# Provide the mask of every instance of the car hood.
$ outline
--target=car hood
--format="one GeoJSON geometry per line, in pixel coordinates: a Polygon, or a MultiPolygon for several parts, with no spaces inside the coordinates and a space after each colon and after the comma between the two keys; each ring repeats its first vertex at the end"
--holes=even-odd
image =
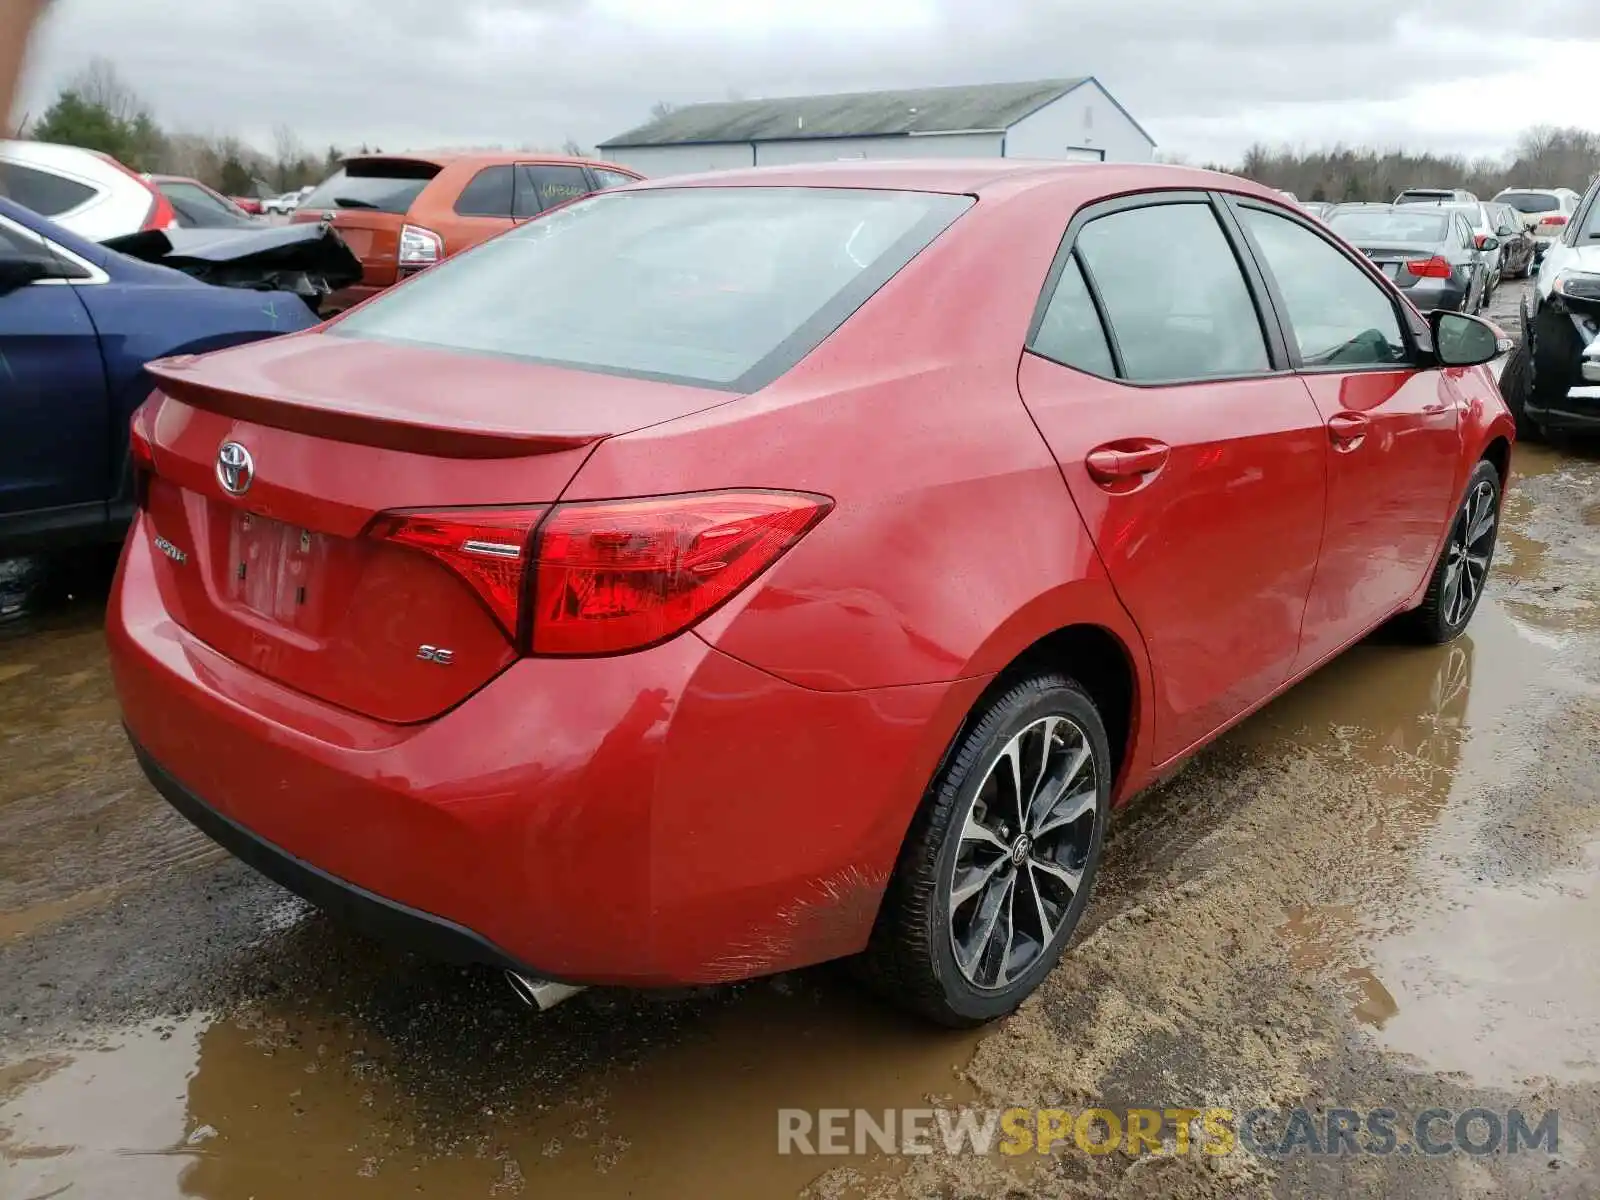
{"type": "Polygon", "coordinates": [[[142,232],[102,243],[108,249],[148,263],[175,269],[203,282],[219,286],[256,290],[289,291],[299,295],[315,311],[326,294],[360,280],[362,265],[334,229],[310,224],[248,229],[180,229],[142,232]]]}

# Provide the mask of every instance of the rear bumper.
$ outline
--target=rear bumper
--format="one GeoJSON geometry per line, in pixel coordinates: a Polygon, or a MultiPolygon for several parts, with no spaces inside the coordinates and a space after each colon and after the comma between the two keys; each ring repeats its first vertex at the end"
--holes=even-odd
{"type": "Polygon", "coordinates": [[[1405,295],[1423,312],[1435,310],[1460,311],[1465,304],[1469,288],[1452,280],[1424,279],[1403,290],[1405,295]]]}
{"type": "Polygon", "coordinates": [[[474,932],[445,919],[413,909],[338,878],[268,842],[207,804],[152,758],[130,732],[129,737],[141,767],[153,786],[176,810],[212,840],[263,875],[319,907],[347,927],[414,950],[441,961],[492,965],[529,974],[539,974],[474,932]]]}
{"type": "Polygon", "coordinates": [[[640,653],[588,660],[521,660],[446,715],[419,725],[384,724],[297,693],[217,653],[173,622],[155,590],[150,542],[137,525],[125,545],[106,616],[112,669],[126,725],[150,777],[175,806],[220,843],[276,880],[348,920],[422,951],[574,982],[655,985],[716,982],[785,970],[857,952],[864,946],[907,826],[948,742],[986,683],[983,679],[855,692],[818,692],[788,684],[715,650],[692,633],[640,653]]]}

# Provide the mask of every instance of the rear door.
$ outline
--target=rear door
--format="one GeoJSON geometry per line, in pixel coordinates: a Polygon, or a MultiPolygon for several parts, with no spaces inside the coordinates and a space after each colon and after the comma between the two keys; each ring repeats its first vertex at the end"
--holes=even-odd
{"type": "Polygon", "coordinates": [[[1417,349],[1397,297],[1310,223],[1256,202],[1240,199],[1232,202],[1282,314],[1289,351],[1328,428],[1323,448],[1328,458],[1328,515],[1319,566],[1307,609],[1298,667],[1311,666],[1372,627],[1414,594],[1431,568],[1454,498],[1461,452],[1460,397],[1447,371],[1419,369],[1417,349]]]}
{"type": "Polygon", "coordinates": [[[1287,370],[1277,325],[1260,306],[1260,283],[1218,204],[1202,192],[1141,195],[1092,207],[1075,218],[1050,277],[1018,377],[1023,398],[1056,458],[1116,589],[1146,639],[1153,665],[1156,758],[1169,760],[1247,710],[1285,682],[1293,665],[1323,529],[1327,432],[1303,384],[1287,370]]]}
{"type": "Polygon", "coordinates": [[[0,260],[48,257],[61,264],[60,278],[32,283],[0,294],[0,531],[14,535],[103,519],[110,475],[110,456],[107,388],[97,333],[70,275],[90,286],[94,269],[60,260],[34,233],[0,216],[0,260]]]}
{"type": "Polygon", "coordinates": [[[516,184],[514,198],[514,215],[518,220],[531,218],[548,209],[588,195],[596,189],[586,170],[579,165],[550,163],[518,163],[516,170],[516,184]]]}
{"type": "Polygon", "coordinates": [[[372,287],[390,287],[397,279],[400,234],[412,204],[441,169],[439,164],[414,157],[354,158],[305,198],[293,219],[297,223],[327,221],[337,230],[363,264],[363,284],[372,287]]]}

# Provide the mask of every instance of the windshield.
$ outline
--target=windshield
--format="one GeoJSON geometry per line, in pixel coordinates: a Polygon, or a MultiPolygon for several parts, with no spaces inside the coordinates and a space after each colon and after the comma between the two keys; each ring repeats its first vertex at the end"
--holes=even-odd
{"type": "Polygon", "coordinates": [[[1557,196],[1542,193],[1530,192],[1506,191],[1496,197],[1497,202],[1506,204],[1525,214],[1533,214],[1559,211],[1560,202],[1557,196]]]}
{"type": "Polygon", "coordinates": [[[194,183],[175,180],[162,180],[156,186],[172,205],[182,224],[193,227],[255,227],[258,223],[236,205],[194,183]]]}
{"type": "Polygon", "coordinates": [[[743,391],[759,388],[801,359],[970,205],[970,197],[896,191],[731,187],[667,189],[602,194],[577,202],[441,264],[349,315],[329,332],[743,391]]]}
{"type": "Polygon", "coordinates": [[[1357,244],[1436,245],[1447,239],[1447,217],[1430,212],[1364,212],[1334,213],[1329,220],[1330,227],[1348,241],[1357,244]]]}
{"type": "Polygon", "coordinates": [[[359,160],[350,162],[312,191],[301,204],[308,209],[363,209],[403,215],[428,183],[441,170],[437,165],[416,160],[359,160]]]}
{"type": "Polygon", "coordinates": [[[1583,225],[1577,233],[1577,240],[1589,240],[1600,239],[1600,198],[1595,197],[1595,188],[1592,187],[1588,197],[1589,202],[1583,225]]]}

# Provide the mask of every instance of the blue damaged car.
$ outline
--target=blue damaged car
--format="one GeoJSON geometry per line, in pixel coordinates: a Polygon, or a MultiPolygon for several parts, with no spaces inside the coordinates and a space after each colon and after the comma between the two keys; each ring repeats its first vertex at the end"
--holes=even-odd
{"type": "Polygon", "coordinates": [[[127,442],[130,417],[151,388],[143,366],[152,359],[180,353],[198,353],[308,328],[317,323],[316,302],[331,286],[345,286],[344,269],[360,265],[331,231],[285,228],[254,231],[182,231],[136,235],[112,246],[90,243],[0,196],[0,556],[119,539],[131,518],[133,501],[127,442]]]}

